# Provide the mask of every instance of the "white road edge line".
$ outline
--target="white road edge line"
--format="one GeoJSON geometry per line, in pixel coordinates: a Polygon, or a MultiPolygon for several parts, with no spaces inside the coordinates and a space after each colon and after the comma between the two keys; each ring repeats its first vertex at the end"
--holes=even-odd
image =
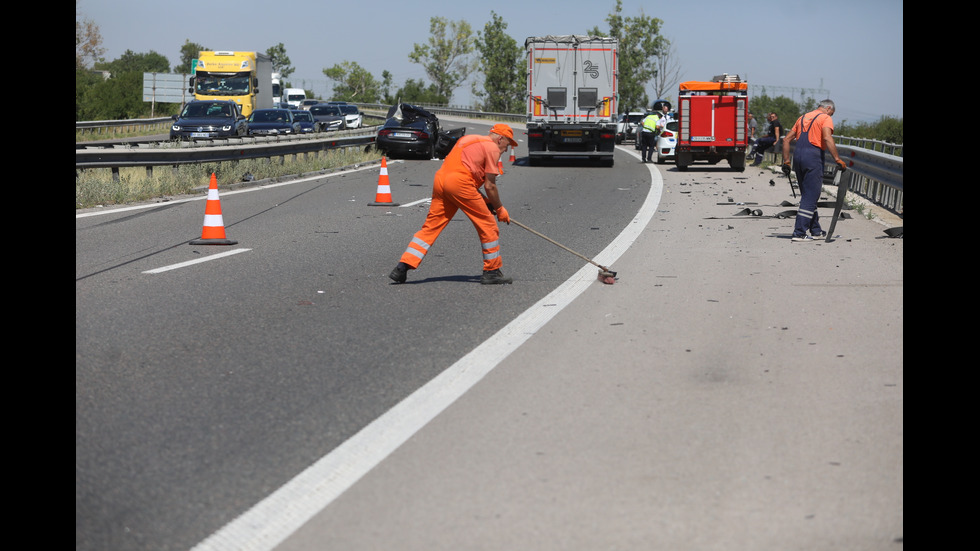
{"type": "Polygon", "coordinates": [[[246,252],[252,250],[249,248],[239,248],[221,253],[207,256],[197,259],[141,272],[145,274],[156,274],[197,264],[240,253],[246,252]]]}
{"type": "MultiPolygon", "coordinates": [[[[194,547],[191,551],[271,551],[333,501],[472,387],[580,294],[597,282],[595,266],[587,264],[552,292],[457,362],[273,493],[194,547]]],[[[657,210],[663,191],[663,178],[655,166],[649,166],[652,179],[650,192],[637,214],[620,235],[594,259],[598,263],[609,266],[624,253],[643,231],[657,210]]]]}

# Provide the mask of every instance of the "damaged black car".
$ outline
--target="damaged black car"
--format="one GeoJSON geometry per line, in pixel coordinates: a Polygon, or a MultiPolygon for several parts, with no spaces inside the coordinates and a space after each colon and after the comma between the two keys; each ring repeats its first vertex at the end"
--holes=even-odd
{"type": "Polygon", "coordinates": [[[458,139],[465,134],[465,127],[451,130],[443,130],[437,117],[426,109],[404,103],[389,108],[386,122],[379,129],[376,138],[376,147],[386,156],[391,157],[441,159],[447,155],[458,139]]]}

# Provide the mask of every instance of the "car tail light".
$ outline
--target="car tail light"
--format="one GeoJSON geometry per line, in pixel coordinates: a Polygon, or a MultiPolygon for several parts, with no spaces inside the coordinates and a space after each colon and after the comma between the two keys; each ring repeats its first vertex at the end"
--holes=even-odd
{"type": "Polygon", "coordinates": [[[668,137],[673,137],[674,135],[675,134],[671,131],[666,130],[662,131],[661,136],[668,137]]]}

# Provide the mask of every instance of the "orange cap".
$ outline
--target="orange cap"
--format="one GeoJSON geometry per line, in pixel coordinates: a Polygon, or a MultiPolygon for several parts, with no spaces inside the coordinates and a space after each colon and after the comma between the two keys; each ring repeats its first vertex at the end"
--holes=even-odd
{"type": "Polygon", "coordinates": [[[491,128],[491,132],[502,136],[508,139],[508,140],[513,147],[517,147],[518,143],[514,140],[514,136],[513,131],[510,126],[506,125],[507,124],[498,123],[491,128]]]}

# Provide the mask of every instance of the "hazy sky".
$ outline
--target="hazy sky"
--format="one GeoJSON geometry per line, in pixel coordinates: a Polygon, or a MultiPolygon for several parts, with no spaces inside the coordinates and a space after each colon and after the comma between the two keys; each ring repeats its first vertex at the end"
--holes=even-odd
{"type": "MultiPolygon", "coordinates": [[[[380,79],[383,70],[391,72],[396,89],[410,78],[429,82],[421,66],[407,59],[415,44],[428,41],[431,16],[466,21],[479,33],[495,12],[507,25],[506,31],[522,46],[526,37],[553,34],[584,34],[594,27],[608,31],[607,17],[615,8],[615,0],[499,0],[492,2],[416,0],[409,2],[374,0],[363,3],[316,0],[218,2],[209,0],[78,0],[75,16],[90,19],[100,28],[107,60],[116,59],[129,49],[136,53],[157,52],[168,59],[172,67],[180,62],[180,47],[187,40],[215,50],[263,51],[282,42],[295,70],[289,81],[326,98],[333,86],[322,70],[345,61],[355,62],[380,79]]],[[[719,73],[738,73],[756,90],[764,84],[769,96],[787,95],[797,100],[801,89],[818,100],[823,98],[818,90],[826,90],[837,105],[836,121],[873,121],[884,115],[903,117],[903,0],[752,0],[730,1],[708,0],[623,0],[622,16],[653,16],[663,21],[661,34],[672,41],[681,80],[706,80],[719,73]]],[[[470,104],[469,83],[455,91],[452,104],[470,104]]]]}

